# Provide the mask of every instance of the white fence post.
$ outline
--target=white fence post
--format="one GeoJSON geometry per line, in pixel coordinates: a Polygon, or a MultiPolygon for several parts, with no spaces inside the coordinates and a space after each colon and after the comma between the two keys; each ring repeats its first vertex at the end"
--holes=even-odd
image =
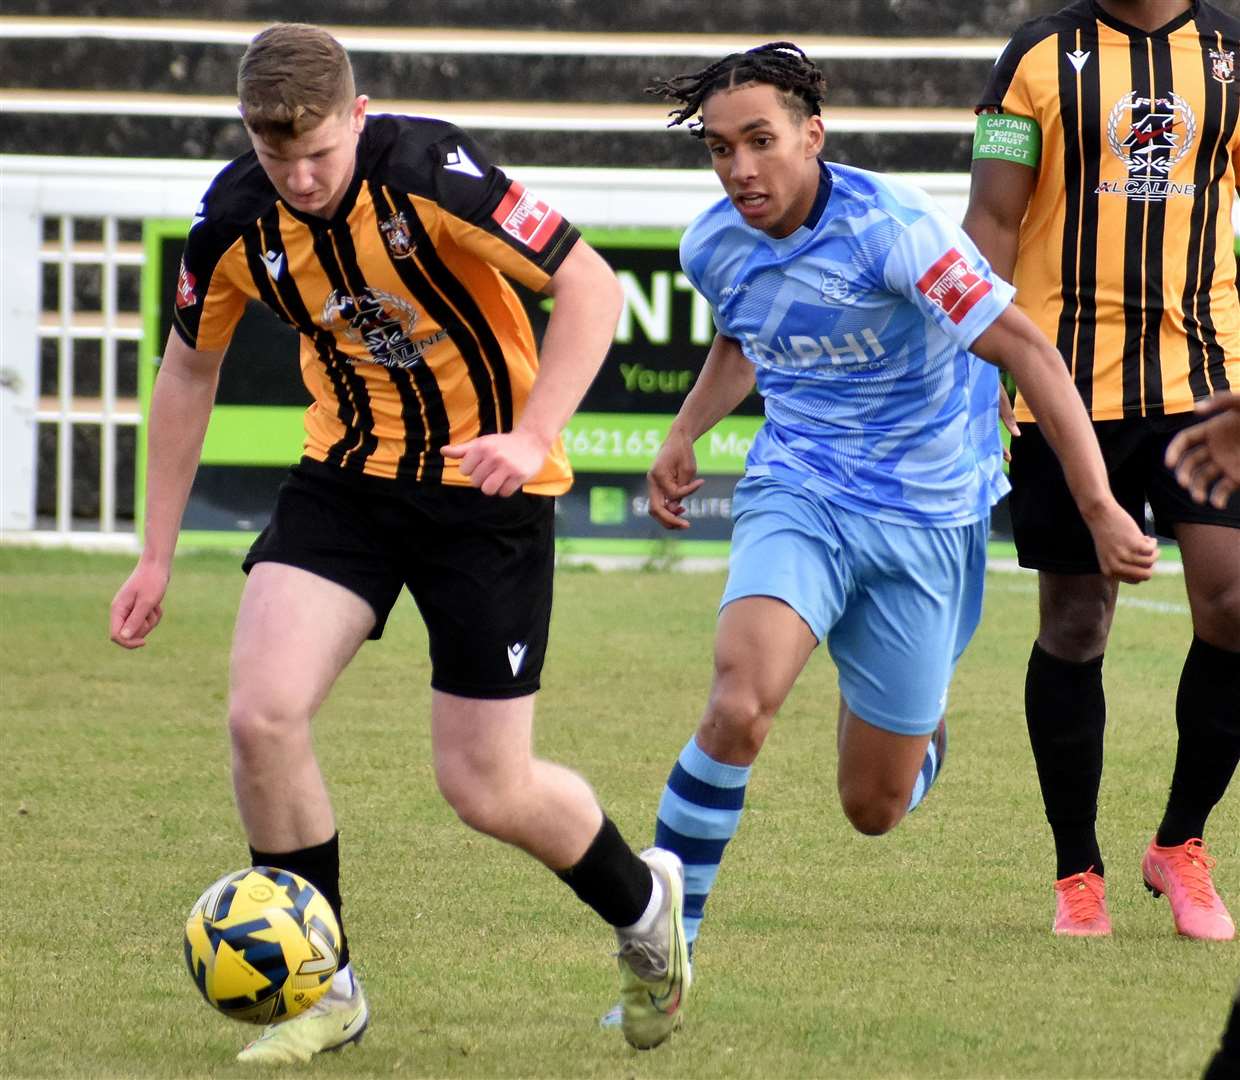
{"type": "Polygon", "coordinates": [[[0,407],[0,530],[31,530],[35,522],[36,411],[39,374],[39,340],[38,336],[40,215],[35,203],[6,188],[0,206],[0,407]]]}

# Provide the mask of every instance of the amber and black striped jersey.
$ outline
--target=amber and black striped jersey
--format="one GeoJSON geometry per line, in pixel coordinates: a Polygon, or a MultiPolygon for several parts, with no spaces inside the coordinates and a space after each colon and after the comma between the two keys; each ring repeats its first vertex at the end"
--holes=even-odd
{"type": "MultiPolygon", "coordinates": [[[[511,431],[538,371],[536,347],[526,312],[504,275],[540,291],[579,237],[572,225],[492,164],[466,134],[441,120],[377,115],[368,120],[359,141],[355,177],[331,220],[299,212],[282,202],[252,151],[231,163],[213,180],[187,238],[176,295],[174,324],[188,346],[205,350],[225,348],[249,300],[261,301],[301,334],[301,376],[313,399],[305,418],[304,455],[349,473],[430,483],[467,484],[455,461],[442,458],[440,447],[481,435],[511,431]]],[[[534,494],[561,494],[571,485],[571,469],[558,440],[542,469],[523,489],[534,494]]]]}
{"type": "MultiPolygon", "coordinates": [[[[1094,420],[1182,413],[1213,392],[1240,385],[1240,319],[1231,215],[1240,169],[1239,21],[1202,1],[1164,27],[1148,33],[1118,22],[1091,0],[1082,0],[1020,28],[999,58],[978,107],[1032,119],[1041,130],[1041,152],[1034,191],[1021,228],[1015,274],[1017,303],[1060,348],[1094,420]]],[[[1018,401],[1018,417],[1028,420],[1031,413],[1018,401]]]]}

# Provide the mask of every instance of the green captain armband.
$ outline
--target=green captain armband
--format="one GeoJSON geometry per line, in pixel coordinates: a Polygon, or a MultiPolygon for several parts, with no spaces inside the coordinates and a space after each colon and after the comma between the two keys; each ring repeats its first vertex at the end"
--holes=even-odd
{"type": "Polygon", "coordinates": [[[1036,168],[1040,159],[1041,141],[1040,127],[1034,119],[1010,114],[984,113],[978,116],[972,154],[973,159],[996,159],[1009,161],[1036,168]]]}

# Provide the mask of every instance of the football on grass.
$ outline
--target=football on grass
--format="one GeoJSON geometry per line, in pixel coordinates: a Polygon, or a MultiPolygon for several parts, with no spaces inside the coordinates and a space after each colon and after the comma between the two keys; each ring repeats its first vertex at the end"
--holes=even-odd
{"type": "Polygon", "coordinates": [[[185,925],[184,954],[192,979],[207,1002],[231,1018],[258,1024],[276,1023],[302,1013],[327,991],[338,965],[341,931],[327,898],[304,878],[279,868],[262,866],[243,869],[222,877],[208,888],[193,906],[185,925]]]}

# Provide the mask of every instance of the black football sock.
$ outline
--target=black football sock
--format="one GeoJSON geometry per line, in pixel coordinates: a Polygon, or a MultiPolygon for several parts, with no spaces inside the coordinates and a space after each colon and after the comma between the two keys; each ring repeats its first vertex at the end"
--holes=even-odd
{"type": "Polygon", "coordinates": [[[1240,758],[1240,653],[1218,648],[1195,636],[1184,664],[1176,702],[1176,719],[1179,736],[1175,765],[1166,811],[1157,833],[1156,842],[1163,846],[1175,846],[1202,836],[1208,816],[1225,792],[1240,758]]]}
{"type": "Polygon", "coordinates": [[[260,851],[250,846],[252,865],[275,867],[299,875],[317,888],[327,900],[335,914],[341,930],[340,954],[338,965],[341,970],[349,963],[350,957],[347,938],[344,929],[339,877],[339,834],[335,833],[327,842],[310,847],[282,853],[260,851]]]}
{"type": "Polygon", "coordinates": [[[1028,663],[1025,696],[1027,725],[1047,817],[1054,836],[1057,862],[1056,879],[1090,869],[1103,876],[1104,867],[1095,832],[1098,794],[1102,772],[1105,705],[1102,677],[1103,656],[1080,663],[1054,657],[1035,642],[1028,663]]]}
{"type": "Polygon", "coordinates": [[[614,823],[604,815],[602,826],[582,858],[572,867],[556,873],[583,901],[614,927],[631,926],[639,921],[650,901],[653,889],[652,872],[626,843],[614,823]]]}

